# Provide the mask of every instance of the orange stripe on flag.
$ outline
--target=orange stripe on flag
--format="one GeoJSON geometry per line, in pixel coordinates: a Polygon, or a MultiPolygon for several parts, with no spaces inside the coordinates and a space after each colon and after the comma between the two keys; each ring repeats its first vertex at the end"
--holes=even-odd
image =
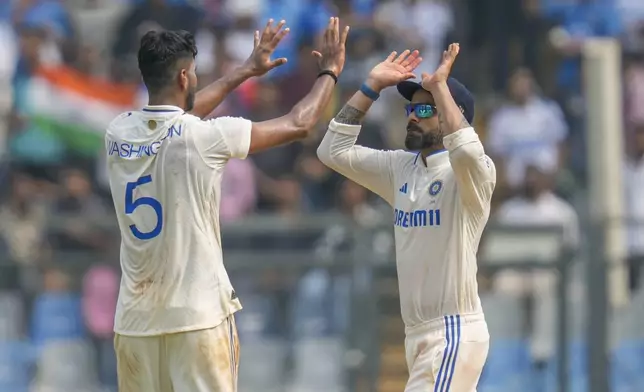
{"type": "Polygon", "coordinates": [[[59,67],[44,67],[39,69],[37,74],[55,86],[80,95],[89,99],[99,100],[111,105],[129,107],[134,105],[137,88],[133,85],[125,84],[118,84],[86,75],[69,67],[61,66],[59,67]]]}

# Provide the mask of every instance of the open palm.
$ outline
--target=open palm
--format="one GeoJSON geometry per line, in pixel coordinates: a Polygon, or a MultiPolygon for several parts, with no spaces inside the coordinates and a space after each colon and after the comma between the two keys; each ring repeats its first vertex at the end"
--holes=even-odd
{"type": "Polygon", "coordinates": [[[403,81],[417,77],[413,72],[422,61],[418,51],[406,50],[397,57],[397,52],[393,52],[388,56],[386,60],[380,63],[373,68],[369,75],[369,79],[378,87],[382,89],[388,87],[393,86],[403,81]]]}
{"type": "Polygon", "coordinates": [[[444,82],[448,79],[453,65],[460,51],[460,47],[458,43],[451,43],[447,50],[443,52],[441,62],[435,72],[432,74],[422,73],[422,87],[429,91],[432,87],[438,83],[444,82]]]}
{"type": "Polygon", "coordinates": [[[283,29],[286,22],[283,20],[273,27],[273,21],[271,18],[267,23],[260,37],[259,31],[256,31],[254,37],[254,49],[250,56],[245,62],[255,76],[260,76],[265,74],[271,70],[286,63],[287,58],[279,58],[272,61],[271,57],[281,40],[289,33],[290,29],[288,28],[283,29]]]}

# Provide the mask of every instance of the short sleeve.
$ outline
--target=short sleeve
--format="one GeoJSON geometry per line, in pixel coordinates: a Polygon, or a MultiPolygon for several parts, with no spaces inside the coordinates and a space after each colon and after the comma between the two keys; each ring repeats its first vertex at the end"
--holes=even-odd
{"type": "Polygon", "coordinates": [[[207,126],[201,128],[194,136],[197,147],[204,153],[204,158],[217,159],[227,159],[234,158],[245,159],[249,153],[252,123],[252,121],[238,117],[221,117],[202,122],[207,126]]]}

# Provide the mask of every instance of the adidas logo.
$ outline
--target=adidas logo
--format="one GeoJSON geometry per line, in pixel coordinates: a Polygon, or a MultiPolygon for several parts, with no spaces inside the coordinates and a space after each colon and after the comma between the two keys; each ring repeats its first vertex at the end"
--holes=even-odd
{"type": "Polygon", "coordinates": [[[399,190],[401,193],[406,194],[407,194],[408,189],[408,185],[406,182],[399,190]]]}

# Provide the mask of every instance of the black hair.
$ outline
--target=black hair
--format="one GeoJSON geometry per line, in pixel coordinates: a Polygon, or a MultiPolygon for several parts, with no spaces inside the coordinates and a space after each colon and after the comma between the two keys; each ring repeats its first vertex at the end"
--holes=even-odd
{"type": "Polygon", "coordinates": [[[187,59],[194,59],[198,53],[195,41],[194,36],[186,31],[180,30],[178,31],[149,31],[142,37],[138,54],[138,63],[143,81],[150,93],[157,93],[164,88],[171,84],[174,77],[174,72],[179,61],[187,59]]]}

